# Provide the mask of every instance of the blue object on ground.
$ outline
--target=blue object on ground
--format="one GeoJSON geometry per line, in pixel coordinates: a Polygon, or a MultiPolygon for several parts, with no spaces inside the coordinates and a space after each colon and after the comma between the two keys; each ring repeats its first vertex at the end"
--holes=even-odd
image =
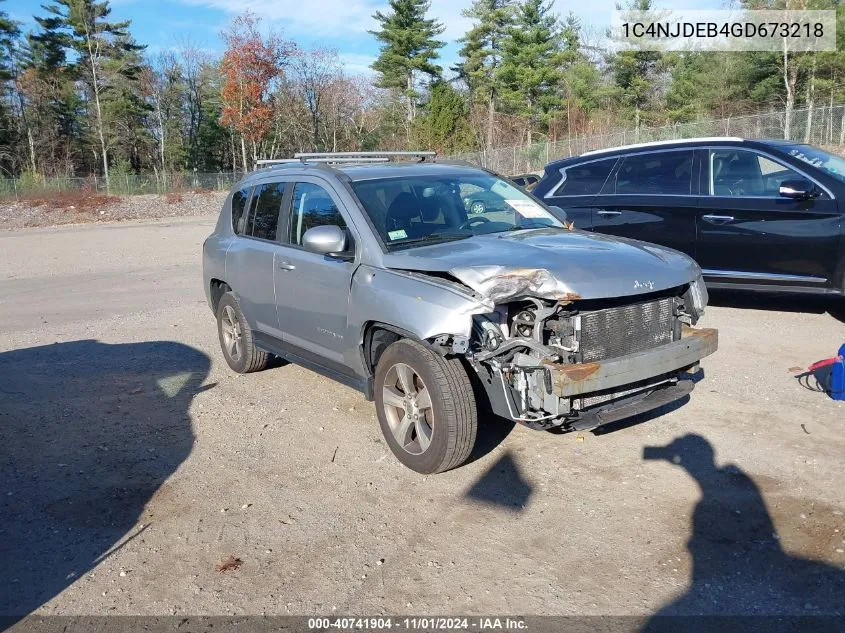
{"type": "Polygon", "coordinates": [[[845,343],[840,348],[838,352],[839,359],[833,363],[831,370],[831,380],[830,395],[835,400],[845,401],[845,343]]]}

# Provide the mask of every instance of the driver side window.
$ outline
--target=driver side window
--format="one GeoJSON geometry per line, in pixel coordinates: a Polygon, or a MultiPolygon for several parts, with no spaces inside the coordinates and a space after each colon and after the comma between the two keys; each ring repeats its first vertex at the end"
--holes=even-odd
{"type": "Polygon", "coordinates": [[[312,183],[298,182],[294,188],[291,203],[291,212],[288,227],[289,244],[302,246],[302,237],[307,230],[316,226],[327,225],[334,225],[346,230],[346,224],[333,199],[323,187],[312,183]]]}
{"type": "Polygon", "coordinates": [[[710,173],[709,194],[716,196],[743,197],[779,197],[780,183],[785,180],[805,179],[792,169],[752,151],[729,148],[714,150],[710,150],[710,173]]]}

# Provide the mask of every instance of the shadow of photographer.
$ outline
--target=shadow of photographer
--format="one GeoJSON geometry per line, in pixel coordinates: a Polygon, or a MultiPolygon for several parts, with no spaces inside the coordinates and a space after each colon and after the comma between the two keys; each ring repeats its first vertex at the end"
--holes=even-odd
{"type": "MultiPolygon", "coordinates": [[[[693,512],[690,540],[686,543],[692,559],[691,583],[685,593],[662,608],[644,627],[644,631],[675,631],[681,624],[669,616],[709,615],[756,616],[763,615],[798,616],[845,615],[845,570],[824,563],[795,556],[784,551],[774,524],[760,490],[749,476],[735,465],[717,466],[711,444],[700,435],[688,434],[663,447],[645,447],[643,457],[647,460],[665,460],[682,468],[696,481],[702,495],[693,512]]],[[[699,629],[695,621],[684,617],[683,630],[711,630],[718,622],[698,619],[699,629]]],[[[767,630],[781,630],[774,622],[760,623],[767,630]]],[[[729,628],[737,623],[723,622],[729,628]]]]}
{"type": "Polygon", "coordinates": [[[205,353],[175,342],[152,342],[111,345],[89,339],[0,353],[0,451],[0,559],[4,562],[0,583],[0,627],[28,614],[53,598],[145,528],[139,523],[146,504],[192,451],[194,439],[188,411],[194,395],[214,385],[201,387],[211,365],[205,353]]]}

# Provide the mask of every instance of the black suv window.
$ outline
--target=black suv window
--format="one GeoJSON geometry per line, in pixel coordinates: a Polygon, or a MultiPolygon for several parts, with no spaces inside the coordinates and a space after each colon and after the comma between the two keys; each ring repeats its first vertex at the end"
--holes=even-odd
{"type": "Polygon", "coordinates": [[[231,207],[232,224],[233,230],[236,234],[243,234],[244,228],[246,217],[244,213],[247,201],[249,197],[250,189],[251,188],[247,187],[233,193],[231,207]]]}
{"type": "Polygon", "coordinates": [[[346,229],[346,224],[335,203],[327,191],[319,185],[299,181],[295,186],[292,197],[289,227],[289,243],[296,245],[301,245],[302,237],[307,230],[316,226],[325,225],[334,225],[346,229]]]}
{"type": "Polygon", "coordinates": [[[625,157],[617,172],[615,194],[644,194],[687,195],[692,193],[692,179],[693,151],[667,151],[648,154],[638,154],[625,157]]]}
{"type": "Polygon", "coordinates": [[[277,232],[278,220],[285,188],[285,183],[266,183],[255,188],[252,201],[250,219],[252,237],[275,241],[277,232]]]}
{"type": "Polygon", "coordinates": [[[586,195],[595,195],[601,190],[617,159],[609,159],[591,162],[580,165],[574,165],[565,169],[565,178],[558,188],[554,192],[553,196],[586,195]]]}
{"type": "Polygon", "coordinates": [[[798,173],[762,155],[750,151],[728,148],[710,151],[710,194],[718,196],[738,196],[779,197],[779,189],[781,181],[791,179],[803,179],[798,173]]]}

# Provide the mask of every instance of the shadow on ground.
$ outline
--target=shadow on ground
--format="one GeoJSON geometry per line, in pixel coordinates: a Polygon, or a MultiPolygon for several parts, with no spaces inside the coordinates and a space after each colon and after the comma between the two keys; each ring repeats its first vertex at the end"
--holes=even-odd
{"type": "Polygon", "coordinates": [[[63,591],[118,548],[142,532],[142,511],[162,484],[190,454],[194,439],[188,414],[190,403],[208,374],[210,362],[206,355],[181,343],[159,342],[108,345],[90,339],[0,353],[0,487],[0,559],[4,570],[0,578],[0,616],[24,616],[63,591]]]}
{"type": "MultiPolygon", "coordinates": [[[[692,573],[690,585],[682,595],[662,608],[644,627],[643,631],[712,630],[719,628],[750,630],[725,620],[721,623],[705,620],[697,622],[689,620],[678,621],[669,616],[710,615],[775,615],[792,616],[845,615],[845,570],[820,562],[793,556],[783,550],[776,529],[760,491],[751,478],[735,465],[716,466],[712,445],[700,435],[689,434],[678,438],[665,447],[645,447],[643,457],[647,460],[666,460],[685,470],[697,483],[701,491],[701,498],[694,510],[688,548],[692,558],[692,573]]],[[[763,630],[776,631],[782,630],[776,621],[758,621],[763,630]]]]}
{"type": "Polygon", "coordinates": [[[710,290],[710,305],[721,307],[726,307],[784,312],[824,314],[826,313],[845,324],[845,298],[802,295],[795,294],[787,295],[747,292],[736,290],[719,290],[710,290]]]}
{"type": "Polygon", "coordinates": [[[514,512],[521,512],[526,504],[532,492],[532,486],[524,478],[519,468],[510,452],[505,452],[472,486],[466,493],[467,498],[514,512]]]}

